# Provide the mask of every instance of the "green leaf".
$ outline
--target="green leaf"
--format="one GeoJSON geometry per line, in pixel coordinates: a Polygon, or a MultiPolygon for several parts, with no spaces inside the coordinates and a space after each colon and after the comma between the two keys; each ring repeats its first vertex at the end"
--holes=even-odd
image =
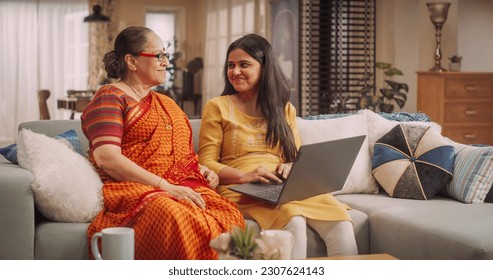
{"type": "Polygon", "coordinates": [[[380,92],[385,98],[390,100],[393,99],[393,95],[394,91],[391,89],[385,89],[381,88],[380,91],[380,92]]]}
{"type": "Polygon", "coordinates": [[[376,62],[375,65],[376,68],[379,69],[385,70],[391,68],[392,64],[390,63],[380,62],[376,62]]]}
{"type": "Polygon", "coordinates": [[[386,76],[392,77],[393,76],[398,75],[402,76],[403,74],[404,73],[400,70],[396,68],[392,67],[393,68],[390,68],[384,72],[386,76]]]}
{"type": "Polygon", "coordinates": [[[407,95],[403,93],[397,92],[398,93],[394,93],[394,100],[400,108],[403,108],[407,100],[407,95]]]}
{"type": "Polygon", "coordinates": [[[235,247],[234,250],[236,252],[237,256],[243,259],[251,259],[253,256],[253,252],[257,246],[255,239],[256,231],[254,227],[247,226],[244,230],[238,227],[234,227],[231,236],[232,240],[235,247]]]}
{"type": "Polygon", "coordinates": [[[360,90],[360,94],[361,93],[365,95],[369,93],[373,90],[373,86],[367,85],[363,86],[360,90]]]}

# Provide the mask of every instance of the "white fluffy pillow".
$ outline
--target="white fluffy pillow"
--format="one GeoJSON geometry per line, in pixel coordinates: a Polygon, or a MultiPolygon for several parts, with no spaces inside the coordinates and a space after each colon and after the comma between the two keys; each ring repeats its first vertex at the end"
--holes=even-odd
{"type": "MultiPolygon", "coordinates": [[[[309,120],[298,119],[298,125],[301,136],[302,144],[307,144],[344,138],[360,135],[368,135],[367,119],[365,115],[352,115],[344,117],[331,119],[309,120]]],[[[347,180],[342,190],[333,193],[333,194],[366,193],[378,193],[377,183],[371,174],[372,164],[369,148],[369,139],[366,137],[358,154],[355,162],[350,172],[347,180]]],[[[331,156],[329,155],[320,155],[323,156],[331,156]]]]}
{"type": "Polygon", "coordinates": [[[373,155],[373,148],[377,140],[386,134],[393,128],[400,123],[405,124],[412,124],[416,125],[429,126],[434,129],[441,134],[441,126],[434,122],[423,122],[419,121],[401,122],[389,120],[370,110],[366,109],[358,111],[358,114],[366,116],[368,124],[368,137],[370,149],[370,155],[373,155]]]}
{"type": "Polygon", "coordinates": [[[90,222],[102,208],[102,183],[99,177],[88,160],[71,149],[65,144],[45,135],[35,133],[26,129],[19,131],[18,148],[18,159],[20,166],[32,172],[35,178],[32,187],[36,206],[45,217],[55,221],[64,222],[90,222]]]}

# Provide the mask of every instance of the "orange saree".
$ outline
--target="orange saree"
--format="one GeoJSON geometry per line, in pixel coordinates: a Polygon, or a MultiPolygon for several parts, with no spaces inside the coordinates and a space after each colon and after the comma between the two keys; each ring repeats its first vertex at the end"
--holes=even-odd
{"type": "MultiPolygon", "coordinates": [[[[95,233],[106,227],[123,226],[133,227],[135,231],[135,259],[217,259],[217,253],[209,247],[209,241],[223,232],[230,231],[233,225],[244,226],[242,215],[233,204],[210,189],[208,183],[200,173],[198,167],[198,158],[193,149],[190,124],[187,117],[174,101],[164,96],[153,92],[123,115],[123,129],[121,148],[124,155],[149,171],[164,178],[170,183],[190,187],[201,193],[207,207],[203,210],[191,202],[176,199],[167,193],[152,186],[127,181],[123,182],[115,181],[95,165],[104,183],[103,189],[104,207],[88,228],[88,240],[95,233]]],[[[102,109],[101,103],[87,106],[89,111],[102,109]]],[[[112,91],[122,93],[117,88],[109,86],[99,91],[112,91]]],[[[91,120],[87,119],[86,126],[91,126],[91,120]]],[[[95,162],[90,154],[91,162],[95,162]]]]}

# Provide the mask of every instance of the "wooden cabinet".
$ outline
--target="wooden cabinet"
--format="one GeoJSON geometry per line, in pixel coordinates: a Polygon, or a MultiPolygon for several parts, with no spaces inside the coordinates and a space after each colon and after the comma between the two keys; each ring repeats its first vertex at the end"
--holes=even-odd
{"type": "Polygon", "coordinates": [[[417,110],[427,114],[432,121],[439,123],[442,127],[442,134],[457,142],[468,144],[488,144],[493,145],[493,73],[479,72],[446,72],[442,73],[430,72],[418,72],[418,79],[417,110]]]}

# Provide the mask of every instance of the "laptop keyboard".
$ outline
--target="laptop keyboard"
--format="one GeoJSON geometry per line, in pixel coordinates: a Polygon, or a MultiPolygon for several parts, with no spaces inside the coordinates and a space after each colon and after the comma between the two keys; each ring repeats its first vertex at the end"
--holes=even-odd
{"type": "Polygon", "coordinates": [[[278,201],[283,185],[275,185],[277,186],[270,187],[264,190],[259,191],[255,193],[255,196],[271,201],[275,202],[278,201]]]}

